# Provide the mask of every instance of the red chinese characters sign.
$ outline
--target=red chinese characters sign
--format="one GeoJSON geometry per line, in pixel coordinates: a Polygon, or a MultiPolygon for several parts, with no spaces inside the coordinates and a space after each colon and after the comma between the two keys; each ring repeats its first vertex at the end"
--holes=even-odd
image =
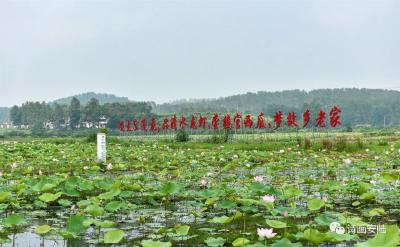
{"type": "Polygon", "coordinates": [[[200,129],[209,129],[213,130],[226,129],[268,129],[278,130],[285,123],[287,127],[298,128],[304,128],[314,126],[320,128],[325,128],[329,125],[331,128],[335,128],[341,124],[340,114],[342,111],[337,105],[331,108],[328,116],[325,111],[321,110],[315,113],[316,115],[314,120],[312,117],[312,113],[310,109],[306,109],[302,115],[302,123],[298,121],[297,116],[294,112],[288,112],[286,115],[280,111],[275,112],[271,118],[272,122],[269,121],[267,116],[262,112],[253,120],[252,116],[248,114],[244,116],[238,112],[233,115],[227,114],[222,115],[216,114],[209,117],[209,119],[203,115],[196,116],[192,115],[188,118],[182,116],[179,118],[175,115],[160,120],[160,124],[157,123],[157,119],[153,117],[149,119],[146,118],[130,120],[121,120],[119,124],[119,130],[122,132],[145,131],[155,132],[188,128],[193,130],[200,129]]]}

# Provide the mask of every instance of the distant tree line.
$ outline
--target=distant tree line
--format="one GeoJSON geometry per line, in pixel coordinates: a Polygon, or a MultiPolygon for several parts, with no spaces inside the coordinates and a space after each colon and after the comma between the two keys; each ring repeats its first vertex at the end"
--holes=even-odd
{"type": "Polygon", "coordinates": [[[118,128],[119,121],[122,119],[128,119],[133,116],[150,117],[152,108],[148,103],[141,102],[108,103],[100,105],[98,100],[94,98],[90,99],[86,105],[81,105],[79,99],[73,97],[69,105],[56,103],[50,104],[43,102],[27,102],[19,106],[14,106],[10,109],[9,116],[14,125],[20,126],[21,125],[31,126],[33,128],[40,128],[44,127],[44,124],[49,122],[53,124],[56,129],[66,128],[73,129],[77,128],[84,122],[89,122],[94,123],[98,122],[101,117],[107,118],[107,128],[118,128]]]}
{"type": "Polygon", "coordinates": [[[175,102],[158,105],[154,108],[155,113],[160,114],[187,113],[228,112],[239,112],[253,114],[258,114],[262,112],[271,118],[276,111],[281,111],[285,113],[292,111],[296,112],[297,116],[301,119],[301,114],[307,109],[311,110],[314,117],[320,109],[327,111],[334,105],[339,105],[343,111],[341,115],[343,126],[351,126],[367,124],[374,126],[380,127],[384,125],[389,126],[396,126],[400,125],[400,92],[393,90],[367,89],[321,89],[311,91],[291,90],[276,92],[266,92],[262,91],[255,93],[249,93],[214,99],[194,100],[183,100],[175,102]]]}
{"type": "Polygon", "coordinates": [[[5,107],[0,107],[0,122],[7,122],[9,119],[9,108],[5,107]]]}
{"type": "Polygon", "coordinates": [[[86,93],[70,99],[68,104],[58,104],[66,99],[49,103],[43,102],[27,102],[20,106],[14,106],[9,111],[8,118],[16,125],[42,126],[44,122],[52,122],[56,128],[63,128],[67,122],[71,129],[85,121],[96,122],[100,116],[105,116],[108,120],[107,128],[117,128],[120,120],[138,119],[157,115],[157,121],[160,125],[164,117],[170,117],[175,114],[179,116],[184,115],[189,118],[191,114],[200,114],[211,116],[215,113],[223,114],[228,113],[232,115],[236,112],[256,116],[262,111],[266,117],[271,118],[276,111],[282,111],[285,115],[289,112],[294,111],[301,122],[302,112],[310,108],[312,117],[316,118],[319,110],[329,111],[332,106],[337,105],[342,109],[341,118],[344,127],[363,125],[370,125],[376,127],[400,125],[400,92],[393,90],[367,89],[321,89],[311,91],[291,90],[276,92],[265,92],[249,93],[214,99],[188,100],[183,100],[158,105],[153,102],[135,102],[129,101],[125,102],[126,98],[105,94],[86,93]],[[118,102],[100,103],[108,100],[114,100],[118,102]],[[94,97],[87,101],[89,95],[94,97]],[[98,95],[102,100],[96,100],[98,95]],[[88,102],[82,105],[81,101],[88,102]]]}

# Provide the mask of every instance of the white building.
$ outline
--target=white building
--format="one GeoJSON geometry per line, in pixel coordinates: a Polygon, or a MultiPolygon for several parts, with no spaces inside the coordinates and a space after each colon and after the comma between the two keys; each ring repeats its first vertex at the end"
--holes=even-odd
{"type": "Polygon", "coordinates": [[[88,121],[85,121],[83,122],[79,125],[83,128],[92,128],[93,127],[93,123],[88,121]]]}
{"type": "Polygon", "coordinates": [[[54,123],[49,121],[49,122],[44,123],[44,127],[48,129],[54,129],[54,123]]]}
{"type": "Polygon", "coordinates": [[[103,116],[99,118],[99,122],[98,123],[97,128],[106,128],[107,122],[108,124],[108,119],[104,116],[103,116]]]}
{"type": "Polygon", "coordinates": [[[13,125],[10,123],[4,122],[6,123],[0,123],[0,129],[9,129],[13,128],[13,125]]]}

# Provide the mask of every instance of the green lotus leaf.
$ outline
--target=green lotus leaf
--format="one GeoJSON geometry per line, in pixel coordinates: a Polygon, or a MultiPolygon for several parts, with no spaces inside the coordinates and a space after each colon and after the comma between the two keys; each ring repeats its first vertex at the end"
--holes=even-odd
{"type": "Polygon", "coordinates": [[[222,247],[226,241],[224,238],[219,237],[217,238],[210,237],[208,238],[204,241],[207,245],[207,246],[212,247],[222,247]]]}
{"type": "Polygon", "coordinates": [[[369,201],[375,199],[376,195],[376,193],[372,191],[368,192],[367,192],[360,195],[360,199],[362,200],[369,201]]]}
{"type": "Polygon", "coordinates": [[[329,239],[326,235],[325,233],[322,233],[315,229],[308,229],[304,231],[304,239],[310,241],[311,243],[318,244],[322,243],[329,239]]]}
{"type": "Polygon", "coordinates": [[[250,243],[250,240],[249,240],[245,238],[239,237],[241,238],[236,238],[232,243],[233,246],[236,247],[244,246],[249,243],[250,243]]]}
{"type": "Polygon", "coordinates": [[[142,247],[171,247],[172,245],[172,243],[170,242],[165,242],[149,240],[142,240],[141,243],[142,247]]]}
{"type": "Polygon", "coordinates": [[[40,225],[42,226],[38,226],[35,228],[35,232],[38,234],[42,235],[48,233],[51,229],[52,228],[48,225],[40,225]]]}
{"type": "Polygon", "coordinates": [[[284,222],[279,221],[275,220],[271,220],[267,219],[266,222],[268,225],[274,228],[278,228],[276,229],[282,228],[286,228],[287,226],[288,225],[284,222]]]}
{"type": "Polygon", "coordinates": [[[39,199],[47,203],[55,201],[63,194],[60,192],[55,194],[49,193],[45,193],[40,196],[39,199]]]}
{"type": "Polygon", "coordinates": [[[271,243],[271,247],[300,247],[304,246],[300,243],[293,243],[289,240],[285,238],[284,238],[280,240],[275,242],[272,245],[271,243]]]}
{"type": "Polygon", "coordinates": [[[374,238],[372,238],[364,242],[355,244],[355,247],[394,247],[398,246],[399,242],[400,242],[399,237],[399,229],[397,225],[386,225],[386,232],[384,233],[380,233],[376,234],[374,238]]]}
{"type": "Polygon", "coordinates": [[[224,215],[225,216],[218,217],[214,217],[214,218],[209,221],[213,223],[226,224],[231,223],[233,221],[233,217],[229,217],[224,215]]]}
{"type": "Polygon", "coordinates": [[[84,226],[83,223],[86,219],[86,217],[78,215],[74,215],[69,218],[67,222],[66,229],[67,231],[76,234],[74,235],[78,235],[81,234],[85,232],[87,227],[84,226]]]}
{"type": "Polygon", "coordinates": [[[17,214],[13,214],[11,215],[10,215],[3,220],[3,224],[8,227],[11,227],[25,225],[27,223],[26,221],[21,215],[17,214]]]}
{"type": "Polygon", "coordinates": [[[99,199],[104,200],[110,200],[117,196],[121,193],[121,190],[119,189],[113,189],[108,192],[103,193],[98,196],[99,199]]]}
{"type": "Polygon", "coordinates": [[[385,210],[382,208],[375,208],[371,210],[368,213],[371,217],[383,215],[385,215],[385,210]]]}
{"type": "Polygon", "coordinates": [[[358,236],[356,235],[349,234],[347,233],[343,234],[339,234],[335,232],[330,231],[326,233],[327,240],[329,240],[331,242],[337,242],[350,241],[354,241],[358,240],[358,236]]]}
{"type": "Polygon", "coordinates": [[[161,189],[160,192],[164,195],[168,195],[177,194],[181,189],[181,185],[178,184],[173,182],[167,182],[169,183],[164,184],[161,189]]]}
{"type": "Polygon", "coordinates": [[[116,223],[112,221],[107,220],[103,221],[95,221],[97,220],[93,221],[93,224],[99,227],[104,228],[109,228],[113,227],[116,223]]]}
{"type": "Polygon", "coordinates": [[[113,244],[118,243],[123,239],[125,232],[121,230],[117,229],[116,230],[112,230],[105,233],[104,238],[104,243],[109,244],[113,244]]]}
{"type": "Polygon", "coordinates": [[[185,225],[176,225],[174,228],[175,233],[178,235],[187,235],[189,231],[190,227],[191,226],[185,225]]]}
{"type": "Polygon", "coordinates": [[[218,203],[218,207],[222,209],[230,209],[235,207],[236,205],[236,203],[230,200],[223,200],[218,203]]]}
{"type": "Polygon", "coordinates": [[[61,199],[57,201],[59,205],[60,204],[62,206],[67,207],[72,205],[72,202],[68,200],[64,199],[61,199]]]}
{"type": "Polygon", "coordinates": [[[96,204],[92,204],[94,205],[89,205],[84,211],[89,213],[93,216],[95,217],[100,216],[104,214],[104,209],[98,205],[96,204]]]}
{"type": "Polygon", "coordinates": [[[322,199],[316,198],[309,200],[308,203],[308,208],[312,211],[316,211],[318,210],[325,205],[325,203],[322,199]]]}
{"type": "Polygon", "coordinates": [[[124,207],[125,205],[126,207],[126,204],[122,202],[118,201],[112,201],[108,203],[105,207],[106,210],[110,212],[115,212],[124,207]]]}
{"type": "Polygon", "coordinates": [[[8,201],[8,200],[11,196],[11,193],[9,192],[0,192],[0,203],[2,203],[8,201]]]}

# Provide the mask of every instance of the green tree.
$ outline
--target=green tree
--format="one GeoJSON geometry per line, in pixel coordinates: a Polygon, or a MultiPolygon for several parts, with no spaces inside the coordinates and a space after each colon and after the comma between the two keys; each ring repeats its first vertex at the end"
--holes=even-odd
{"type": "Polygon", "coordinates": [[[70,125],[71,129],[75,129],[76,127],[80,122],[81,116],[80,101],[76,98],[74,97],[71,101],[71,102],[69,110],[70,125]]]}
{"type": "Polygon", "coordinates": [[[91,98],[87,105],[85,106],[84,111],[85,116],[85,120],[89,121],[93,123],[97,122],[99,120],[101,113],[101,107],[98,100],[94,98],[91,98]]]}
{"type": "Polygon", "coordinates": [[[10,120],[14,123],[12,124],[19,125],[21,124],[21,115],[22,117],[21,111],[18,106],[14,105],[10,110],[9,116],[10,114],[10,120]]]}
{"type": "Polygon", "coordinates": [[[56,103],[54,106],[53,119],[54,123],[56,128],[60,128],[61,124],[64,124],[65,122],[65,112],[64,107],[56,103]]]}

